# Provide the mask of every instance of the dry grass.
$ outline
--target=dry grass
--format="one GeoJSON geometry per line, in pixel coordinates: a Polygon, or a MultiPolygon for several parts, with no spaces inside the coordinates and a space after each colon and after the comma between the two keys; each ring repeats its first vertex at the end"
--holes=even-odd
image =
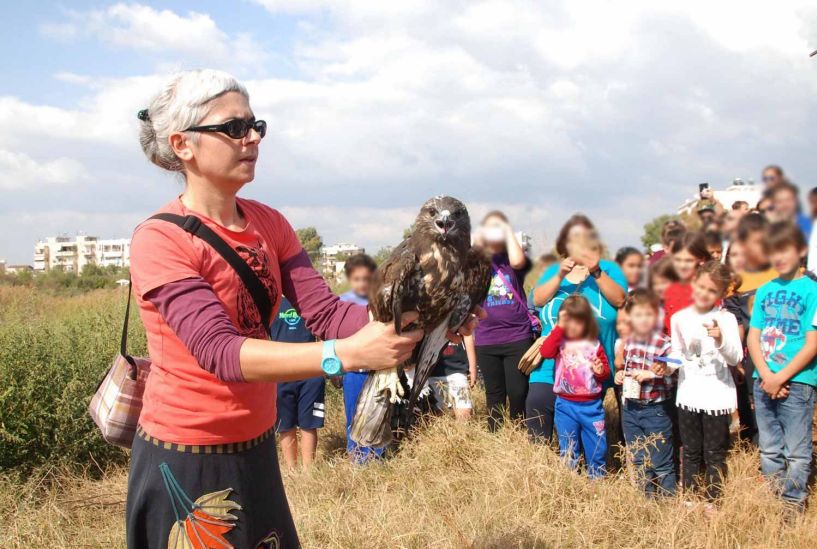
{"type": "MultiPolygon", "coordinates": [[[[481,418],[464,425],[447,418],[433,421],[392,460],[364,467],[354,466],[341,457],[342,435],[342,410],[336,393],[329,399],[330,421],[323,431],[319,462],[312,470],[285,472],[288,495],[305,548],[395,547],[476,548],[541,547],[672,547],[687,548],[814,547],[817,534],[817,509],[787,521],[783,507],[768,492],[757,471],[758,457],[753,451],[737,450],[730,457],[730,473],[719,514],[708,518],[700,507],[686,510],[679,498],[659,503],[644,499],[623,473],[596,483],[566,470],[552,450],[530,444],[523,431],[513,426],[489,435],[481,418]]],[[[122,547],[126,472],[117,468],[97,480],[79,474],[52,470],[33,476],[23,483],[7,479],[0,481],[0,547],[122,547]]]]}

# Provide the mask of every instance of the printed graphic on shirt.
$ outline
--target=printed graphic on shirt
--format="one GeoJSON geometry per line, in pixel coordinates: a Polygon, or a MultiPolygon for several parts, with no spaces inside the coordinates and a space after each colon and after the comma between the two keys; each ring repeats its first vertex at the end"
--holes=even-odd
{"type": "Polygon", "coordinates": [[[558,394],[573,395],[594,395],[600,392],[600,386],[593,373],[592,366],[598,351],[598,344],[587,341],[569,341],[564,344],[558,357],[555,374],[554,392],[558,394]]]}
{"type": "Polygon", "coordinates": [[[786,345],[789,337],[802,337],[802,317],[806,310],[805,299],[797,292],[786,289],[779,289],[764,296],[761,306],[765,315],[764,326],[761,331],[760,340],[764,358],[768,362],[781,365],[787,362],[787,357],[782,351],[786,345]]]}
{"type": "MultiPolygon", "coordinates": [[[[266,338],[266,328],[251,294],[243,283],[238,286],[236,307],[238,319],[238,325],[241,335],[262,339],[266,338]]],[[[259,241],[256,248],[240,245],[234,249],[253,270],[260,280],[270,298],[273,308],[280,292],[269,268],[270,258],[259,241]]]]}
{"type": "Polygon", "coordinates": [[[286,310],[280,310],[279,308],[278,318],[283,322],[289,327],[293,329],[299,325],[301,318],[297,312],[294,308],[290,308],[286,310]]]}
{"type": "Polygon", "coordinates": [[[514,303],[514,288],[508,288],[504,280],[504,276],[499,273],[495,273],[491,281],[491,282],[486,300],[486,307],[493,307],[505,305],[510,305],[514,303]]]}

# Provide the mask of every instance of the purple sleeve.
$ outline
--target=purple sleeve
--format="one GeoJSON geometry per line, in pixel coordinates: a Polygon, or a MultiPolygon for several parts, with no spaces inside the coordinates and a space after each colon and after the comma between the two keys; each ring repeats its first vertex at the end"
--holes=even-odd
{"type": "Polygon", "coordinates": [[[246,338],[240,335],[208,282],[201,278],[188,278],[165,284],[147,293],[144,297],[156,307],[161,316],[195,358],[201,367],[222,381],[229,382],[244,382],[240,366],[240,349],[246,338]]]}
{"type": "Polygon", "coordinates": [[[367,307],[341,301],[337,296],[332,293],[325,281],[314,268],[306,252],[302,251],[280,265],[283,289],[283,293],[290,301],[294,307],[305,320],[306,327],[319,338],[325,340],[349,337],[363,327],[369,320],[367,307]]]}

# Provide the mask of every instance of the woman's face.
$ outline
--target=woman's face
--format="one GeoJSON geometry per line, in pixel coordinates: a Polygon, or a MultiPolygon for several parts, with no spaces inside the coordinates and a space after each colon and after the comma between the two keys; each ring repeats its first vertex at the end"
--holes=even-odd
{"type": "Polygon", "coordinates": [[[672,259],[673,267],[681,282],[690,282],[694,276],[696,268],[701,262],[687,250],[683,249],[677,253],[672,254],[672,259]]]}
{"type": "Polygon", "coordinates": [[[494,253],[499,253],[505,250],[505,244],[507,236],[507,224],[504,220],[497,216],[490,216],[484,220],[481,227],[483,238],[487,247],[494,253]]]}
{"type": "MultiPolygon", "coordinates": [[[[176,152],[184,162],[188,172],[231,190],[236,191],[245,184],[254,179],[255,167],[259,152],[260,135],[253,128],[244,139],[234,139],[223,133],[209,132],[196,132],[197,140],[185,139],[185,147],[176,152]]],[[[210,125],[219,124],[234,119],[253,119],[254,115],[245,96],[237,92],[229,92],[213,100],[210,104],[210,112],[196,125],[210,125]]]]}
{"type": "Polygon", "coordinates": [[[642,280],[644,265],[644,257],[640,254],[632,253],[625,258],[621,265],[621,268],[627,282],[630,287],[636,287],[640,285],[642,280]]]}

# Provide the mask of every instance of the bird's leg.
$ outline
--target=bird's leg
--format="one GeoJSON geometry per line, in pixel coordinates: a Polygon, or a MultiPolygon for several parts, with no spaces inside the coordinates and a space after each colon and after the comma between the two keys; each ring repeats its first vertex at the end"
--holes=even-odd
{"type": "Polygon", "coordinates": [[[388,368],[375,372],[374,374],[377,378],[376,386],[377,386],[381,394],[388,390],[389,394],[389,403],[396,404],[404,397],[405,393],[399,378],[398,372],[396,368],[388,368]]]}

